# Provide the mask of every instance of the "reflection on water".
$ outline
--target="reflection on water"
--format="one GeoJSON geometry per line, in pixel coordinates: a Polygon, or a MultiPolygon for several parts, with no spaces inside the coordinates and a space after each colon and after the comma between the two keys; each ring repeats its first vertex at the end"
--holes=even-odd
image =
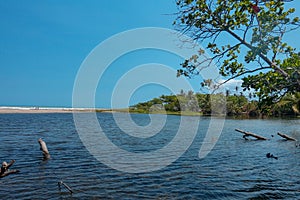
{"type": "MultiPolygon", "coordinates": [[[[300,195],[300,149],[295,147],[294,142],[284,141],[276,135],[277,131],[299,137],[300,120],[227,120],[221,136],[214,149],[203,159],[199,159],[198,154],[209,124],[210,118],[191,118],[191,120],[200,120],[198,133],[191,147],[175,162],[165,168],[154,172],[135,174],[124,173],[110,168],[96,160],[84,147],[75,129],[72,114],[0,114],[0,161],[15,159],[16,161],[12,168],[21,170],[20,174],[14,174],[0,179],[0,189],[1,199],[84,199],[88,198],[105,199],[224,199],[246,199],[250,198],[265,199],[297,199],[300,195]],[[246,130],[271,138],[267,141],[245,141],[240,133],[234,132],[235,127],[246,130]],[[52,158],[44,162],[37,140],[41,136],[46,142],[52,158]],[[62,180],[75,191],[72,196],[63,187],[60,192],[57,183],[62,180]],[[278,160],[265,158],[269,152],[279,157],[278,160]]],[[[109,139],[122,149],[133,152],[152,151],[162,148],[173,139],[178,129],[180,116],[168,116],[166,124],[161,132],[150,138],[137,138],[126,134],[120,130],[114,122],[111,114],[98,114],[98,118],[104,131],[109,139]]],[[[134,120],[143,125],[149,124],[149,117],[145,115],[134,115],[134,120]]]]}

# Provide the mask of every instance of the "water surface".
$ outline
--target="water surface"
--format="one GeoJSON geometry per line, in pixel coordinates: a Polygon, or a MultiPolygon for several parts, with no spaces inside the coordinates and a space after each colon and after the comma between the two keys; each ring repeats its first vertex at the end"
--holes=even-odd
{"type": "MultiPolygon", "coordinates": [[[[199,120],[199,127],[196,137],[188,150],[176,161],[170,165],[158,171],[134,174],[122,172],[108,167],[95,159],[84,146],[75,128],[72,114],[0,114],[0,161],[15,159],[16,162],[11,169],[18,169],[22,172],[0,179],[0,189],[1,199],[140,199],[300,199],[300,148],[295,147],[295,143],[282,140],[276,133],[282,132],[299,138],[300,119],[238,120],[227,119],[220,138],[215,147],[204,159],[199,159],[198,154],[211,118],[203,117],[189,117],[189,120],[199,120]],[[267,141],[246,141],[242,138],[242,134],[234,131],[235,128],[247,130],[271,139],[267,141]],[[44,161],[37,140],[42,137],[46,141],[52,159],[44,161]],[[69,185],[75,192],[71,196],[66,189],[59,190],[57,183],[61,180],[69,185]],[[269,152],[279,157],[278,160],[265,158],[269,152]]],[[[133,152],[154,151],[163,147],[171,141],[177,132],[180,120],[180,116],[168,116],[166,126],[156,135],[146,139],[133,137],[122,132],[115,123],[111,114],[104,113],[97,116],[108,138],[115,144],[124,150],[133,152]]],[[[149,117],[145,115],[132,115],[135,122],[146,126],[149,122],[149,117]]],[[[190,127],[186,127],[187,132],[190,127]]]]}

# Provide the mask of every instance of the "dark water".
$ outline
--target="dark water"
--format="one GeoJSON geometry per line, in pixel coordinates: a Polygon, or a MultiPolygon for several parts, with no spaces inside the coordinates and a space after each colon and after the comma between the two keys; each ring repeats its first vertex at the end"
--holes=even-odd
{"type": "MultiPolygon", "coordinates": [[[[227,119],[222,134],[215,147],[204,159],[199,159],[198,154],[209,124],[210,118],[187,117],[191,120],[200,120],[199,129],[195,139],[189,149],[176,161],[170,165],[158,171],[134,174],[122,172],[110,168],[98,161],[87,151],[75,129],[72,114],[0,114],[0,161],[15,159],[16,161],[12,168],[21,170],[20,174],[14,174],[0,179],[0,199],[300,199],[300,148],[295,147],[295,143],[281,140],[276,133],[283,132],[300,139],[300,120],[295,119],[255,120],[233,120],[227,119]],[[246,130],[271,138],[267,141],[245,141],[240,133],[234,132],[235,127],[246,130]],[[47,161],[43,161],[37,140],[41,137],[46,141],[52,158],[47,161]],[[62,180],[75,191],[71,196],[65,188],[59,189],[57,183],[62,180]],[[278,156],[278,160],[265,158],[268,152],[278,156]]],[[[103,126],[108,138],[125,150],[135,152],[159,149],[172,140],[177,130],[180,118],[179,116],[168,116],[166,125],[158,135],[147,140],[130,137],[122,132],[115,124],[111,114],[98,114],[99,122],[105,122],[103,126]]],[[[149,117],[145,115],[133,115],[135,122],[145,125],[149,122],[149,117]]]]}

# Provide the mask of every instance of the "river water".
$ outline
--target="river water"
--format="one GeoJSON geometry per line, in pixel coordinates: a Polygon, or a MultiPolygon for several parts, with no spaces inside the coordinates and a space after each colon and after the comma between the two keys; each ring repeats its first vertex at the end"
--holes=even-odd
{"type": "MultiPolygon", "coordinates": [[[[19,174],[13,174],[0,179],[0,191],[1,199],[300,199],[300,149],[295,142],[285,141],[278,136],[276,132],[282,132],[300,139],[300,119],[253,119],[245,120],[226,119],[221,135],[212,151],[205,157],[200,159],[198,155],[211,119],[207,117],[185,117],[188,121],[199,121],[199,127],[191,145],[178,160],[163,168],[153,171],[138,173],[130,173],[114,169],[97,160],[85,147],[74,125],[73,114],[0,114],[0,161],[15,159],[16,163],[10,169],[20,169],[19,174]],[[235,128],[246,130],[266,137],[270,139],[266,141],[244,140],[241,133],[235,132],[235,128]],[[46,142],[52,158],[44,161],[37,140],[42,137],[46,142]],[[63,185],[59,190],[58,181],[63,181],[75,192],[71,195],[63,185]],[[266,157],[267,152],[277,156],[278,160],[266,157]]],[[[155,136],[147,138],[136,138],[123,132],[114,121],[112,114],[106,113],[99,113],[97,117],[107,137],[116,145],[126,151],[137,152],[155,151],[170,143],[177,133],[181,116],[167,116],[166,123],[161,131],[155,136]]],[[[133,118],[136,123],[143,125],[150,123],[149,115],[133,114],[133,118]]],[[[184,127],[187,132],[193,127],[184,127]]]]}

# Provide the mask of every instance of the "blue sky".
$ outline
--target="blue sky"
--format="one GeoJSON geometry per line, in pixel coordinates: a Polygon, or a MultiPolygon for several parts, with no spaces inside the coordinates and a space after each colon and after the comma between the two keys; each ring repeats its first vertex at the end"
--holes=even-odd
{"type": "MultiPolygon", "coordinates": [[[[10,1],[0,0],[0,71],[0,106],[42,106],[71,107],[73,86],[79,68],[86,57],[99,43],[116,34],[130,29],[146,27],[156,27],[173,28],[172,24],[175,18],[176,5],[174,0],[167,1],[155,0],[151,1],[131,0],[123,1],[119,0],[101,1],[96,0],[82,1],[76,0],[34,1],[30,0],[22,1],[8,0],[10,1]]],[[[110,107],[110,99],[114,84],[118,77],[131,68],[144,63],[162,63],[173,67],[176,69],[180,67],[181,58],[166,53],[162,54],[151,50],[129,54],[126,59],[122,57],[112,64],[114,65],[99,84],[95,100],[97,107],[110,107]]],[[[138,89],[129,100],[130,104],[148,100],[164,93],[169,94],[170,90],[156,85],[148,85],[138,89]]],[[[195,90],[199,89],[199,80],[191,80],[195,90]]],[[[299,40],[295,43],[292,36],[290,40],[300,47],[299,40]]],[[[300,7],[298,0],[295,6],[300,7]]]]}
{"type": "MultiPolygon", "coordinates": [[[[109,1],[78,1],[74,0],[54,1],[8,1],[0,0],[0,25],[1,29],[0,34],[0,67],[1,71],[0,76],[0,105],[23,106],[71,106],[73,85],[77,72],[82,62],[92,49],[101,42],[113,35],[130,29],[150,26],[159,27],[172,28],[172,23],[175,17],[173,14],[176,10],[174,1],[143,1],[135,0],[119,1],[115,0],[109,1]]],[[[97,99],[97,101],[104,101],[95,104],[100,107],[109,107],[109,100],[97,99]]],[[[108,90],[110,86],[107,86],[103,91],[108,90]]]]}

